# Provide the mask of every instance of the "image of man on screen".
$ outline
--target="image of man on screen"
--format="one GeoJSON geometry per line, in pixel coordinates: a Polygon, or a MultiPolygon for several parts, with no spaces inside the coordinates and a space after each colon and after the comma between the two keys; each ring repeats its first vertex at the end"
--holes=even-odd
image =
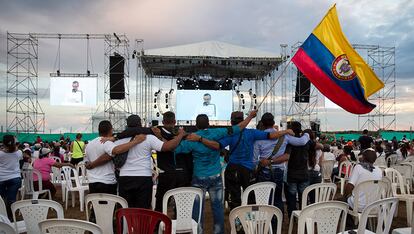
{"type": "Polygon", "coordinates": [[[79,88],[79,82],[75,80],[75,81],[72,82],[72,88],[71,92],[68,92],[65,97],[65,104],[68,105],[81,105],[85,104],[84,102],[83,93],[79,88]]]}
{"type": "Polygon", "coordinates": [[[203,95],[203,103],[201,107],[200,106],[197,112],[197,115],[201,114],[205,114],[212,120],[217,120],[217,110],[216,105],[211,103],[211,95],[208,93],[207,93],[203,95]]]}

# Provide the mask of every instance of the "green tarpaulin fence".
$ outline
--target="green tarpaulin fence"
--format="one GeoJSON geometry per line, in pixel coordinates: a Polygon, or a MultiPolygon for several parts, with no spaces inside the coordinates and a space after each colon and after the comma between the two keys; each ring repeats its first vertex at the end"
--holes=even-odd
{"type": "MultiPolygon", "coordinates": [[[[8,132],[10,133],[0,133],[0,141],[2,141],[4,135],[8,134],[15,135],[17,138],[19,142],[27,142],[32,143],[36,141],[37,136],[39,136],[43,139],[41,140],[49,142],[53,141],[57,141],[61,138],[62,134],[65,138],[70,137],[71,141],[75,139],[77,133],[73,133],[55,134],[44,134],[24,133],[18,133],[18,134],[8,132]]],[[[82,133],[82,139],[85,140],[91,140],[97,137],[99,133],[82,133]]]]}
{"type": "MultiPolygon", "coordinates": [[[[59,140],[63,134],[64,138],[69,137],[74,140],[77,133],[52,134],[45,134],[23,133],[17,133],[19,134],[11,133],[0,133],[0,142],[4,136],[2,135],[9,134],[16,135],[19,142],[29,142],[31,143],[36,141],[37,136],[41,137],[43,141],[49,141],[47,142],[55,141],[59,140]]],[[[395,136],[398,140],[402,139],[405,134],[408,139],[412,139],[412,132],[384,131],[379,132],[384,139],[391,140],[395,136]]],[[[356,140],[360,137],[361,133],[326,133],[326,135],[331,136],[335,135],[337,140],[342,136],[346,140],[356,140]]],[[[90,140],[96,138],[98,135],[98,133],[82,133],[83,137],[81,138],[84,140],[90,140]]]]}

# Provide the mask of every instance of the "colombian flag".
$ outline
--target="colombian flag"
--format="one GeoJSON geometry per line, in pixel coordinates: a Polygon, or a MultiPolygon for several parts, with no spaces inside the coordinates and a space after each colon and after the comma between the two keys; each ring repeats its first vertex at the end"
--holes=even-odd
{"type": "Polygon", "coordinates": [[[367,98],[379,90],[384,87],[384,85],[362,58],[353,48],[343,33],[339,22],[335,5],[334,5],[294,55],[292,61],[297,67],[312,83],[322,94],[347,111],[356,114],[365,114],[371,112],[376,106],[368,102],[367,98]]]}

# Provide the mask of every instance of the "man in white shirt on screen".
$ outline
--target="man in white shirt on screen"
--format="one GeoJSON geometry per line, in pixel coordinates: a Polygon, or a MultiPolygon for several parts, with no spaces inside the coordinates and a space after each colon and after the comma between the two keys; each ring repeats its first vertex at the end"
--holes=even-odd
{"type": "Polygon", "coordinates": [[[199,108],[197,112],[197,115],[204,114],[208,116],[210,120],[217,120],[218,117],[216,105],[211,103],[211,95],[208,93],[207,93],[203,95],[203,105],[200,107],[199,108]]]}
{"type": "Polygon", "coordinates": [[[65,97],[65,104],[70,105],[82,105],[86,104],[84,102],[83,91],[79,90],[79,82],[77,81],[73,81],[72,84],[72,90],[71,92],[66,94],[65,97]]]}

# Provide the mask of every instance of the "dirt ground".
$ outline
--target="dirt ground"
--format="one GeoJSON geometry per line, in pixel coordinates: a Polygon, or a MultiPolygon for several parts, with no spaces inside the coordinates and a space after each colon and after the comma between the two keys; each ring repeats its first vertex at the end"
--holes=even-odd
{"type": "MultiPolygon", "coordinates": [[[[69,200],[68,209],[64,211],[65,218],[71,218],[75,219],[86,220],[86,212],[80,212],[79,205],[79,200],[78,198],[74,208],[71,205],[71,200],[69,200]]],[[[405,227],[407,226],[406,219],[406,208],[404,202],[400,202],[398,210],[398,216],[394,218],[391,230],[395,228],[405,227]]],[[[213,218],[209,201],[206,201],[205,206],[205,218],[204,222],[205,234],[209,234],[213,233],[213,218]]],[[[285,210],[282,228],[282,234],[288,234],[289,221],[287,217],[287,213],[285,210]]],[[[230,233],[230,224],[228,218],[229,214],[229,210],[225,210],[225,233],[230,233]]],[[[57,192],[56,197],[54,200],[60,203],[64,208],[64,202],[62,202],[61,191],[59,187],[57,187],[57,192]]],[[[51,218],[56,216],[53,213],[48,216],[51,218]]],[[[294,227],[294,233],[296,233],[296,227],[297,223],[294,227]]]]}

